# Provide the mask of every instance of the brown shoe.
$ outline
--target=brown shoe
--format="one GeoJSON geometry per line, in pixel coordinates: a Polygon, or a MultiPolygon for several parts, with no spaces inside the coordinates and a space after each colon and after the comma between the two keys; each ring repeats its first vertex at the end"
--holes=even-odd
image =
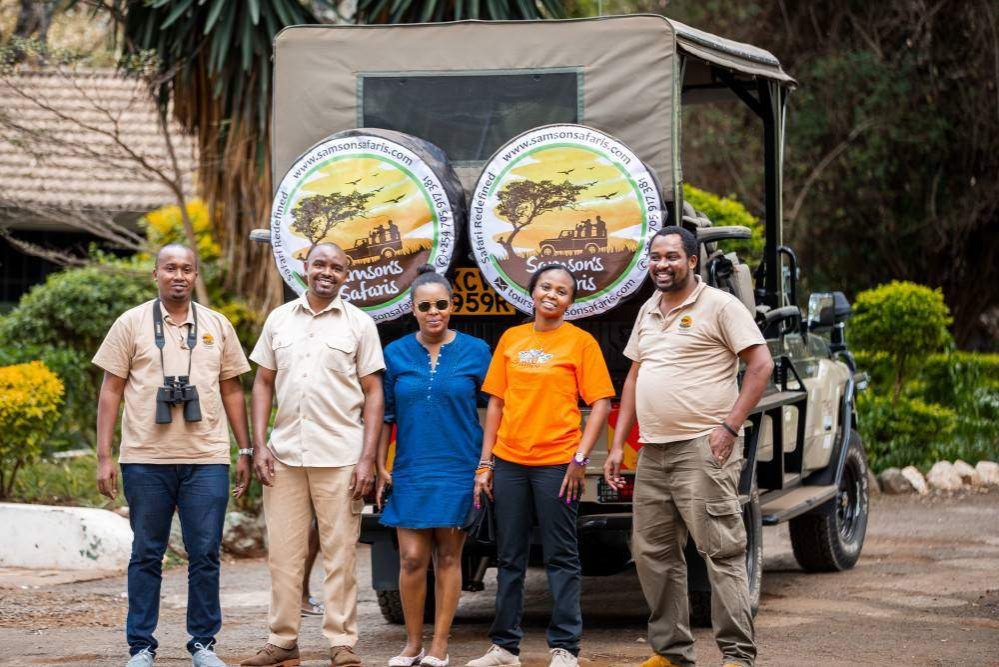
{"type": "Polygon", "coordinates": [[[241,662],[239,667],[295,667],[301,664],[299,650],[297,646],[290,649],[285,649],[269,643],[267,643],[255,656],[241,662]]]}
{"type": "Polygon", "coordinates": [[[364,664],[354,652],[352,647],[346,646],[335,646],[330,649],[330,658],[332,667],[360,667],[364,664]]]}

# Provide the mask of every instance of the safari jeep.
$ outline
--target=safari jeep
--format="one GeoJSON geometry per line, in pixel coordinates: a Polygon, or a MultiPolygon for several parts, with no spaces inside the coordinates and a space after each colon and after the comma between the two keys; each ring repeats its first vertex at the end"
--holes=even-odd
{"type": "MultiPolygon", "coordinates": [[[[455,283],[453,327],[495,344],[504,329],[522,321],[531,305],[523,285],[539,265],[558,260],[578,272],[580,297],[568,316],[598,339],[619,391],[629,365],[622,353],[639,306],[652,294],[644,251],[651,235],[665,224],[683,224],[699,235],[701,279],[736,296],[756,318],[776,363],[772,382],[748,421],[740,493],[748,538],[747,563],[754,611],[759,602],[762,573],[762,526],[789,522],[795,558],[806,571],[835,571],[853,567],[863,546],[868,512],[867,462],[855,425],[855,393],[864,385],[842,335],[851,308],[841,293],[797,294],[798,259],[782,238],[782,159],[787,102],[795,83],[772,54],[658,16],[636,15],[567,21],[463,22],[388,26],[305,26],[285,28],[275,39],[272,166],[277,185],[270,229],[253,235],[272,244],[277,264],[291,289],[303,290],[300,261],[311,243],[332,239],[348,250],[353,261],[343,295],[376,318],[384,344],[413,330],[407,291],[418,264],[429,262],[455,283]],[[682,200],[681,105],[743,103],[760,119],[763,142],[765,252],[760,266],[747,266],[728,246],[751,235],[749,228],[717,226],[682,200]]],[[[608,575],[629,569],[634,469],[640,447],[634,431],[628,439],[623,490],[606,486],[600,475],[618,415],[613,409],[592,459],[577,524],[584,576],[608,575]]],[[[366,507],[360,540],[371,544],[372,578],[385,619],[403,622],[398,590],[399,555],[393,531],[380,526],[374,506],[366,507]]],[[[691,542],[687,548],[693,622],[709,624],[710,592],[703,562],[691,542]]],[[[469,543],[463,554],[464,589],[479,591],[495,557],[491,545],[469,543]]]]}

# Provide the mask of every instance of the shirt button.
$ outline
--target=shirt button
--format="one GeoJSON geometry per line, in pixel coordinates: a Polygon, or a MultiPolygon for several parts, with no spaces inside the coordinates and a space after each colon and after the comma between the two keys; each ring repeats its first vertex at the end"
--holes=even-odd
{"type": "Polygon", "coordinates": [[[307,373],[303,373],[303,377],[308,377],[308,374],[307,373]]]}
{"type": "Polygon", "coordinates": [[[312,333],[310,333],[308,337],[310,338],[314,338],[314,334],[312,333]]]}

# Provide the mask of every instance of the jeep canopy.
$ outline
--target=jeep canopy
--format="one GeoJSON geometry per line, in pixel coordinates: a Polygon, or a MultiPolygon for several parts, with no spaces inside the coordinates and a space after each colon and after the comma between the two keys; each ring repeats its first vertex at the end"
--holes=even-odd
{"type": "Polygon", "coordinates": [[[615,135],[659,174],[665,199],[674,203],[680,181],[679,103],[711,102],[734,94],[772,122],[777,147],[785,96],[780,91],[795,84],[773,55],[761,49],[711,35],[657,15],[634,15],[559,21],[466,21],[432,24],[291,26],[275,38],[274,104],[272,142],[273,179],[276,184],[300,153],[330,134],[357,127],[378,127],[405,132],[437,144],[449,155],[467,192],[471,189],[482,165],[505,141],[533,127],[553,123],[581,123],[615,135]]]}

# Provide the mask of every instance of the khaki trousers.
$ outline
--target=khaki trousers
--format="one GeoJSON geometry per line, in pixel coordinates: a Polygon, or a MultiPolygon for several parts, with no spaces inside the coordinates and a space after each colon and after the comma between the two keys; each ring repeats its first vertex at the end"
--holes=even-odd
{"type": "Polygon", "coordinates": [[[728,461],[722,467],[712,458],[707,436],[698,438],[660,445],[645,445],[640,453],[635,484],[633,554],[643,592],[651,610],[649,622],[649,643],[654,651],[680,665],[695,665],[694,640],[690,630],[687,588],[687,573],[684,549],[689,533],[706,563],[712,593],[711,615],[716,641],[726,662],[752,667],[756,651],[745,563],[746,537],[737,490],[742,460],[743,438],[738,438],[728,461]]]}
{"type": "Polygon", "coordinates": [[[355,467],[292,467],[275,460],[275,478],[271,487],[263,486],[263,501],[268,537],[268,563],[272,581],[269,617],[270,643],[286,649],[296,646],[299,632],[301,595],[310,526],[314,509],[317,520],[324,567],[323,600],[325,607],[322,631],[331,646],[354,646],[357,640],[356,616],[357,598],[356,567],[356,545],[360,529],[360,516],[364,501],[352,499],[349,487],[355,467]]]}

